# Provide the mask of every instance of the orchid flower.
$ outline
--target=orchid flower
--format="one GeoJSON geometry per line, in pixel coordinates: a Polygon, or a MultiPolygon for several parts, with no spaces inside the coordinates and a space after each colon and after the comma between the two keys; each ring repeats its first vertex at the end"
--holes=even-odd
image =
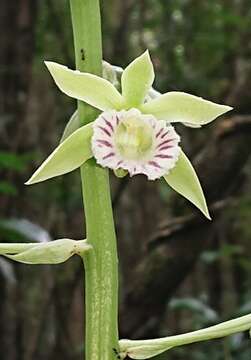
{"type": "Polygon", "coordinates": [[[180,146],[180,138],[172,124],[177,122],[181,122],[195,127],[206,124],[232,109],[228,106],[217,104],[183,92],[168,92],[153,99],[148,95],[154,80],[154,68],[147,50],[127,66],[121,77],[121,83],[122,95],[109,81],[95,75],[71,70],[65,66],[52,62],[45,63],[60,90],[69,96],[85,102],[102,111],[96,120],[76,130],[59,145],[37,170],[26,184],[31,184],[43,181],[69,172],[79,167],[90,158],[94,157],[99,165],[109,168],[119,173],[121,169],[130,175],[143,174],[150,180],[155,180],[163,177],[172,188],[186,198],[201,210],[207,218],[210,218],[205,199],[200,183],[193,167],[180,146]]]}

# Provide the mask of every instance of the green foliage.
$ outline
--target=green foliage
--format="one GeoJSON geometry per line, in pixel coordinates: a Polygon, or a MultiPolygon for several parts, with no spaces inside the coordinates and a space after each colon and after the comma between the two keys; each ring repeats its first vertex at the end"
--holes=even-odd
{"type": "Polygon", "coordinates": [[[239,245],[224,244],[223,246],[216,250],[208,250],[203,252],[200,257],[200,260],[205,263],[209,264],[223,258],[230,258],[235,255],[239,255],[242,254],[243,250],[243,246],[239,245]]]}
{"type": "MultiPolygon", "coordinates": [[[[6,175],[7,173],[11,174],[24,173],[28,166],[32,157],[32,155],[28,153],[24,154],[19,154],[9,151],[0,151],[0,171],[3,171],[6,175]]],[[[1,179],[0,182],[0,194],[13,197],[18,195],[18,190],[16,186],[13,181],[1,179]]]]}
{"type": "Polygon", "coordinates": [[[38,225],[26,219],[17,219],[13,218],[11,219],[0,219],[0,230],[1,236],[4,240],[4,242],[36,242],[40,243],[47,242],[52,240],[50,235],[45,229],[38,225]]]}
{"type": "Polygon", "coordinates": [[[189,312],[192,316],[194,325],[193,327],[194,329],[198,329],[209,324],[211,324],[215,323],[220,320],[219,319],[217,312],[204,302],[199,299],[193,298],[175,298],[170,302],[169,307],[170,311],[178,311],[185,310],[189,312]]]}
{"type": "Polygon", "coordinates": [[[0,151],[0,168],[14,170],[19,172],[24,171],[25,168],[30,160],[30,155],[23,155],[17,154],[10,152],[0,151]]]}
{"type": "Polygon", "coordinates": [[[17,194],[17,188],[9,182],[5,181],[0,181],[0,193],[11,196],[16,196],[17,194]]]}

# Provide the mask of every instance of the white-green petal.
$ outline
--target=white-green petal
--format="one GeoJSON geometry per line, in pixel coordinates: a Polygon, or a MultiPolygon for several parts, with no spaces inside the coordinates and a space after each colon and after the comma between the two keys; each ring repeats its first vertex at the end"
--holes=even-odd
{"type": "Polygon", "coordinates": [[[79,100],[81,100],[103,111],[107,110],[116,109],[121,109],[122,105],[122,96],[112,84],[108,81],[102,78],[92,74],[87,73],[83,73],[77,70],[73,71],[65,66],[58,64],[54,62],[45,62],[46,65],[56,83],[60,90],[69,96],[79,100]]]}
{"type": "Polygon", "coordinates": [[[174,168],[170,170],[170,171],[164,178],[169,185],[171,187],[177,192],[183,196],[196,206],[208,219],[211,219],[208,210],[206,202],[203,191],[196,173],[191,163],[182,150],[179,157],[179,158],[174,168]]]}
{"type": "Polygon", "coordinates": [[[123,72],[121,77],[122,95],[124,99],[126,109],[137,107],[142,104],[153,83],[154,79],[154,72],[153,65],[150,58],[148,51],[144,53],[129,64],[123,72]]]}
{"type": "Polygon", "coordinates": [[[182,122],[190,124],[199,125],[203,125],[208,123],[212,121],[221,115],[233,109],[232,107],[215,103],[193,95],[182,92],[168,92],[155,99],[144,104],[140,108],[143,113],[149,113],[153,115],[157,118],[162,120],[166,120],[169,122],[182,122]]]}
{"type": "Polygon", "coordinates": [[[82,164],[93,156],[91,148],[91,138],[93,133],[92,124],[91,123],[78,129],[56,148],[46,160],[42,164],[35,172],[32,176],[26,183],[26,185],[30,185],[36,183],[67,173],[68,173],[81,166],[82,164]]]}

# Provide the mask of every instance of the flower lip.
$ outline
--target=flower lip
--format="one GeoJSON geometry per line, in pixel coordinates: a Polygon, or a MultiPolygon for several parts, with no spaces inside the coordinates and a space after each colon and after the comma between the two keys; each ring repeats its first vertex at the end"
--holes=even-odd
{"type": "Polygon", "coordinates": [[[114,170],[119,169],[127,170],[131,176],[138,174],[143,174],[147,176],[149,180],[154,180],[168,173],[175,165],[180,153],[180,149],[178,145],[180,140],[179,136],[171,125],[162,120],[156,120],[155,116],[142,114],[139,110],[133,108],[129,110],[115,111],[115,110],[103,112],[93,123],[92,150],[98,164],[104,167],[108,167],[114,170]]]}

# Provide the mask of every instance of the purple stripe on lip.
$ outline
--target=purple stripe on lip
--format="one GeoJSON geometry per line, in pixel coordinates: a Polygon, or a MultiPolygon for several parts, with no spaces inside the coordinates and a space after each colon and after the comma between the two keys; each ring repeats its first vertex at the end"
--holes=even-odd
{"type": "Polygon", "coordinates": [[[112,145],[109,141],[100,139],[96,140],[98,143],[108,147],[112,147],[112,145]]]}
{"type": "Polygon", "coordinates": [[[112,123],[108,120],[104,118],[103,118],[105,121],[107,125],[111,130],[113,133],[114,129],[112,123]]]}
{"type": "Polygon", "coordinates": [[[161,135],[161,139],[163,139],[169,132],[169,130],[167,131],[163,134],[161,135]]]}
{"type": "Polygon", "coordinates": [[[164,158],[168,159],[172,159],[174,157],[170,155],[160,154],[159,154],[154,156],[156,158],[161,158],[166,159],[164,158]]]}
{"type": "Polygon", "coordinates": [[[115,153],[114,152],[110,152],[110,153],[103,157],[103,161],[104,160],[111,157],[115,155],[115,153]]]}
{"type": "Polygon", "coordinates": [[[158,149],[164,145],[165,145],[174,140],[176,139],[173,138],[171,139],[166,140],[159,144],[158,143],[157,149],[158,149]]]}
{"type": "Polygon", "coordinates": [[[173,148],[175,146],[171,145],[165,145],[167,146],[164,145],[162,146],[159,148],[158,147],[158,151],[161,151],[173,148]]]}
{"type": "Polygon", "coordinates": [[[161,128],[156,135],[156,138],[158,138],[161,133],[162,133],[164,129],[162,128],[161,128]]]}
{"type": "Polygon", "coordinates": [[[149,161],[148,164],[160,169],[161,169],[161,166],[155,161],[149,161]]]}
{"type": "Polygon", "coordinates": [[[102,130],[104,133],[110,137],[111,135],[109,131],[105,128],[101,126],[98,126],[98,128],[102,130]]]}

